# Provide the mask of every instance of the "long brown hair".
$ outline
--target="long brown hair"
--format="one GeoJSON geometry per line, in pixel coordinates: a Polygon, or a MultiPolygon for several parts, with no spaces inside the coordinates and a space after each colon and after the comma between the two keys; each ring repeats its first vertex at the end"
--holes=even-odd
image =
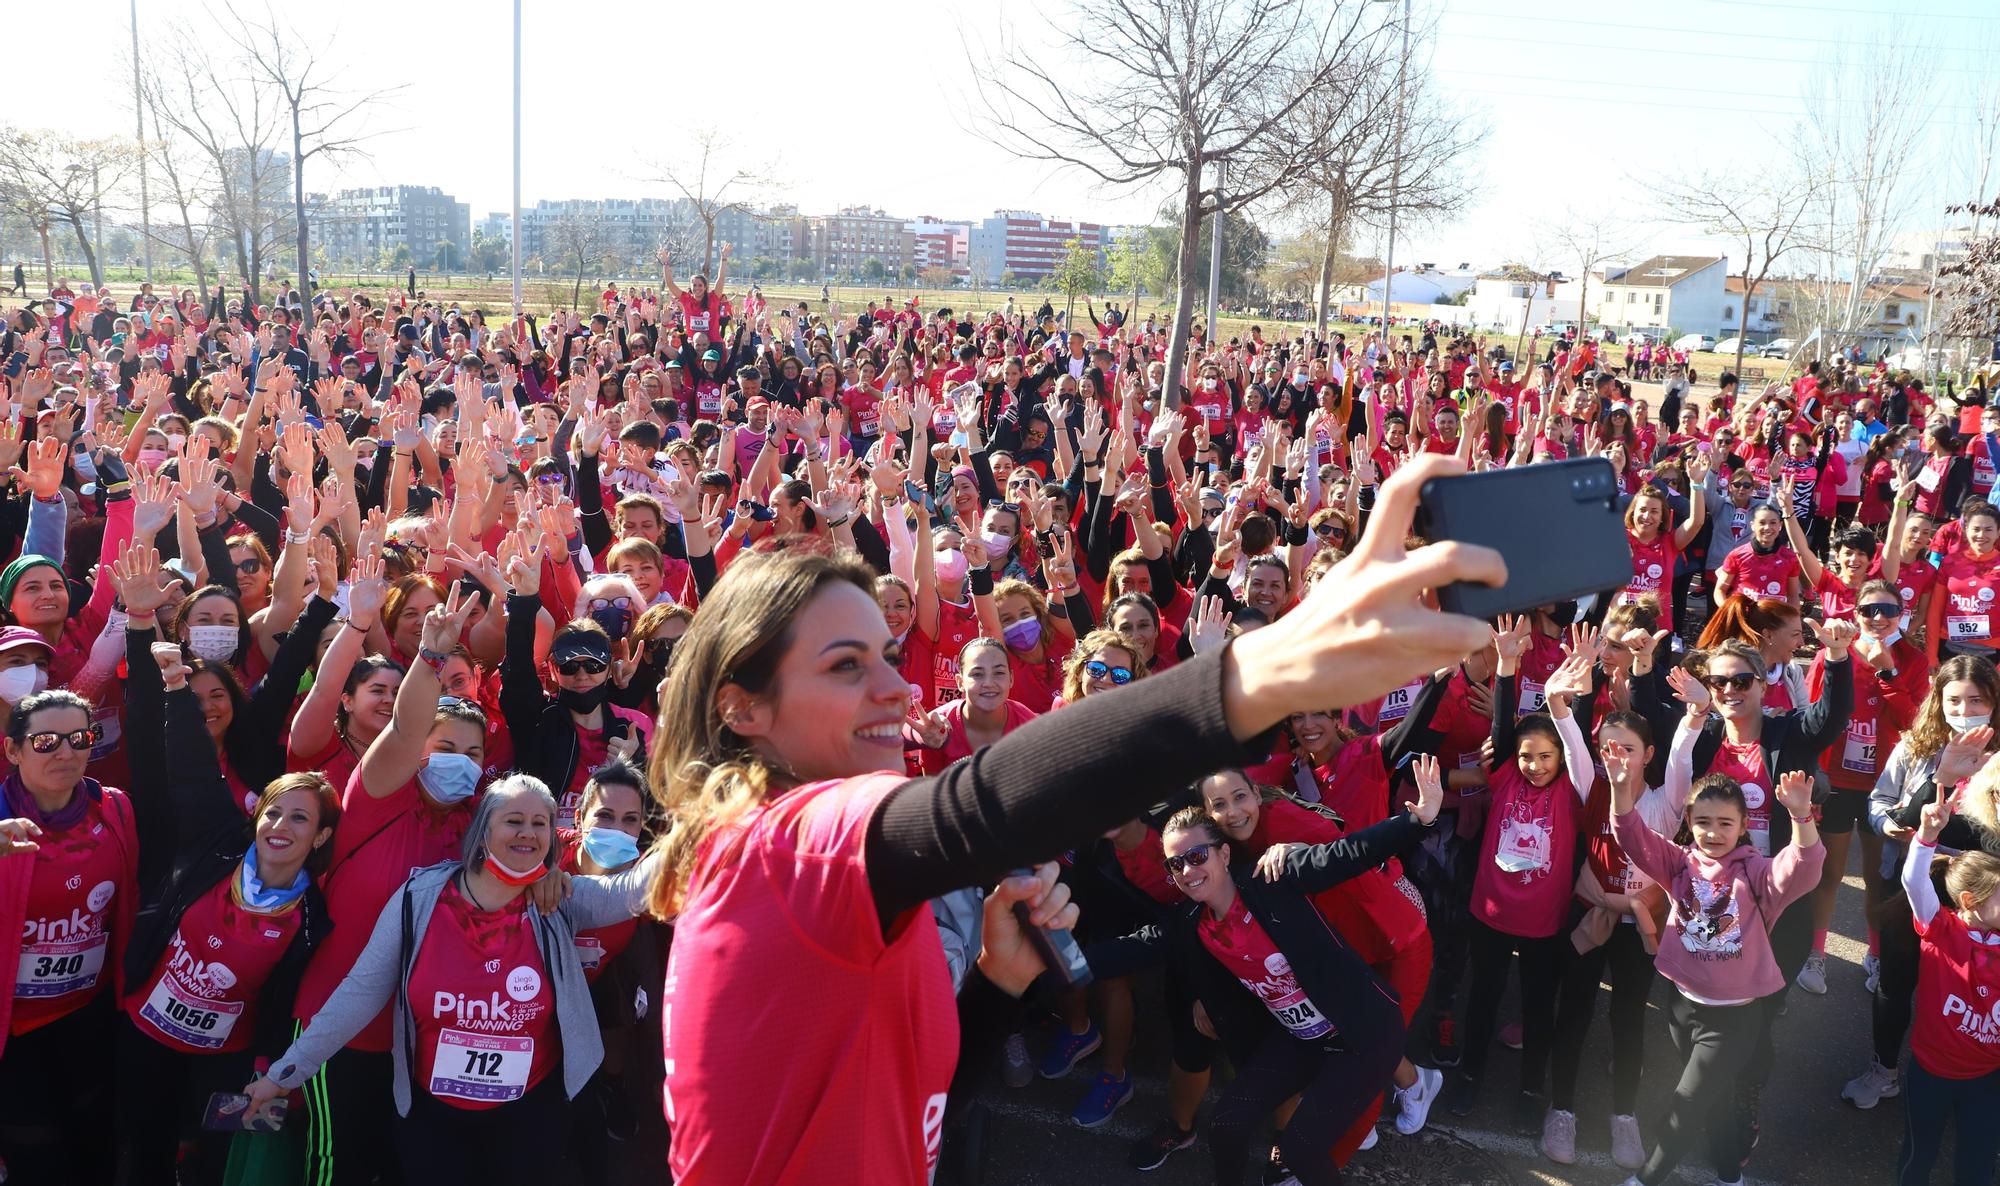
{"type": "Polygon", "coordinates": [[[2000,673],[1986,658],[1962,654],[1948,659],[1934,673],[1930,689],[1918,710],[1911,726],[1902,736],[1911,756],[1925,758],[1936,756],[1955,735],[1944,719],[1942,701],[1944,688],[1951,682],[1969,682],[1978,687],[1990,705],[2000,708],[2000,673]]]}
{"type": "Polygon", "coordinates": [[[772,690],[780,663],[793,643],[793,624],[823,588],[845,582],[874,598],[875,574],[857,557],[833,556],[807,548],[739,556],[704,601],[675,651],[664,693],[648,771],[653,796],[667,819],[669,831],[655,846],[663,858],[659,876],[649,891],[648,909],[663,920],[677,915],[704,841],[763,803],[773,791],[790,785],[793,779],[725,725],[716,704],[717,694],[728,683],[760,696],[772,690]]]}

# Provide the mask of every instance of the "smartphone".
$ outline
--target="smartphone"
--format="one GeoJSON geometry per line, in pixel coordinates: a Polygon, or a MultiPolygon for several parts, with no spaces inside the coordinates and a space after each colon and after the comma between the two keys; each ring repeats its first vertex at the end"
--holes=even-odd
{"type": "MultiPolygon", "coordinates": [[[[1083,987],[1091,983],[1093,974],[1075,938],[1069,930],[1034,926],[1029,920],[1030,914],[1026,902],[1014,902],[1013,912],[1026,936],[1034,947],[1051,973],[1068,987],[1083,987]]],[[[1018,869],[1010,876],[1034,876],[1034,869],[1018,869]]]]}
{"type": "Polygon", "coordinates": [[[202,1120],[202,1127],[208,1131],[225,1132],[251,1131],[262,1132],[277,1132],[282,1128],[288,1107],[288,1098],[280,1097],[271,1101],[263,1111],[252,1117],[249,1111],[249,1096],[239,1093],[217,1092],[210,1095],[202,1120]]]}
{"type": "Polygon", "coordinates": [[[1622,517],[1617,478],[1609,462],[1599,457],[1577,459],[1434,479],[1422,487],[1417,530],[1428,541],[1455,540],[1494,548],[1505,558],[1509,576],[1503,587],[1458,583],[1439,589],[1440,606],[1446,611],[1484,619],[1573,599],[1626,585],[1631,576],[1631,552],[1622,517]]]}
{"type": "Polygon", "coordinates": [[[928,512],[935,513],[935,503],[931,493],[914,480],[906,480],[905,487],[905,495],[911,501],[925,507],[928,512]]]}

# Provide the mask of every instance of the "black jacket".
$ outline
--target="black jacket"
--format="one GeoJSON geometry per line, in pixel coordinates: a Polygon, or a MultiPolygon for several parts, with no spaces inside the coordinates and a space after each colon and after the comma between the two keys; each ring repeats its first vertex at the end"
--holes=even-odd
{"type": "MultiPolygon", "coordinates": [[[[510,595],[507,602],[506,649],[502,662],[500,704],[516,749],[516,769],[541,779],[560,800],[574,776],[581,751],[574,718],[558,699],[544,693],[535,664],[535,620],[541,604],[538,596],[510,595]]],[[[612,711],[608,697],[604,709],[606,739],[627,737],[632,725],[612,711]]],[[[635,762],[643,765],[646,739],[642,736],[635,762]]]]}
{"type": "MultiPolygon", "coordinates": [[[[1765,769],[1774,787],[1779,775],[1792,771],[1817,772],[1819,756],[1844,735],[1854,704],[1853,663],[1851,659],[1825,664],[1826,684],[1821,700],[1780,714],[1767,714],[1760,733],[1765,769]]],[[[1692,768],[1697,779],[1709,769],[1720,749],[1724,734],[1722,720],[1712,715],[1706,721],[1693,753],[1692,768]]],[[[1790,814],[1779,809],[1771,812],[1770,851],[1774,855],[1791,842],[1790,814]]]]}
{"type": "MultiPolygon", "coordinates": [[[[169,946],[186,911],[215,886],[234,876],[254,837],[254,824],[231,799],[199,706],[190,687],[164,693],[167,762],[175,774],[163,784],[171,796],[179,825],[169,873],[153,906],[139,914],[123,959],[128,984],[144,984],[169,946]]],[[[301,901],[302,921],[267,982],[257,991],[258,1019],[250,1050],[272,1059],[283,1053],[294,1036],[292,1005],[300,978],[313,950],[329,935],[332,924],[316,879],[301,901]]]]}
{"type": "MultiPolygon", "coordinates": [[[[1229,870],[1240,899],[1288,961],[1308,999],[1342,1034],[1403,1029],[1399,1000],[1316,909],[1309,896],[1373,869],[1419,840],[1428,829],[1406,811],[1342,839],[1289,851],[1280,880],[1265,883],[1247,862],[1229,870]]],[[[1249,1052],[1269,1034],[1284,1033],[1264,1005],[1208,953],[1198,934],[1204,906],[1191,901],[1169,912],[1164,923],[1147,926],[1125,937],[1088,946],[1084,953],[1096,977],[1125,976],[1170,959],[1190,975],[1191,986],[1235,1058],[1249,1052]]]]}

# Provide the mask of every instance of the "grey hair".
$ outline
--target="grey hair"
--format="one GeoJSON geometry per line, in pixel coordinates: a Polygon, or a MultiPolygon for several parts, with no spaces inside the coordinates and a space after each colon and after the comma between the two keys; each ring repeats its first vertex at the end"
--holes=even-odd
{"type": "Polygon", "coordinates": [[[552,831],[558,808],[556,799],[543,781],[530,775],[515,772],[491,784],[476,800],[473,813],[461,843],[461,865],[468,870],[483,866],[487,853],[485,842],[493,818],[507,802],[521,793],[538,797],[549,812],[552,830],[549,847],[543,862],[544,867],[554,867],[559,847],[552,831]]]}

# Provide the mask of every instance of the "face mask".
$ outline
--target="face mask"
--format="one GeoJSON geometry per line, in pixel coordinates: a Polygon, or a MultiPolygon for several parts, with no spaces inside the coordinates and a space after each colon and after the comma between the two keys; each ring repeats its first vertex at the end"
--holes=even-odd
{"type": "Polygon", "coordinates": [[[156,448],[142,448],[138,456],[142,462],[150,466],[156,467],[164,463],[168,455],[167,450],[156,448]]]}
{"type": "Polygon", "coordinates": [[[612,688],[612,682],[607,678],[594,687],[585,691],[559,690],[557,697],[562,707],[572,712],[581,713],[594,712],[605,703],[612,688]]]}
{"type": "Polygon", "coordinates": [[[240,644],[241,636],[239,627],[223,625],[197,625],[189,628],[188,647],[196,657],[212,663],[226,662],[234,656],[240,644]]]}
{"type": "Polygon", "coordinates": [[[1012,537],[996,532],[984,532],[981,537],[988,551],[989,558],[1003,558],[1011,552],[1013,541],[1012,537]]]}
{"type": "Polygon", "coordinates": [[[436,803],[449,806],[468,799],[476,788],[482,770],[475,760],[464,754],[439,752],[427,756],[417,775],[421,787],[436,803]]]}
{"type": "Polygon", "coordinates": [[[1293,383],[1298,386],[1304,387],[1308,381],[1308,372],[1300,371],[1293,374],[1293,383]]]}
{"type": "Polygon", "coordinates": [[[187,439],[186,434],[178,433],[168,433],[167,437],[169,444],[169,449],[177,451],[183,447],[187,439]]]}
{"type": "Polygon", "coordinates": [[[934,567],[936,576],[939,582],[947,586],[955,586],[965,579],[968,569],[968,563],[962,551],[955,549],[945,549],[937,552],[934,557],[934,567]]]}
{"type": "Polygon", "coordinates": [[[48,671],[31,664],[0,671],[0,700],[14,706],[27,696],[46,689],[48,680],[48,671]]]}
{"type": "Polygon", "coordinates": [[[490,851],[486,856],[484,866],[487,872],[505,885],[518,888],[533,884],[548,873],[548,867],[545,863],[525,872],[513,870],[499,861],[490,851]]]}
{"type": "Polygon", "coordinates": [[[1003,631],[1004,640],[1009,647],[1017,651],[1031,650],[1041,639],[1041,624],[1038,618],[1029,617],[1006,626],[1003,631]]]}
{"type": "Polygon", "coordinates": [[[588,616],[602,627],[613,640],[622,639],[628,634],[633,618],[632,612],[628,607],[606,606],[590,610],[588,616]]]}
{"type": "Polygon", "coordinates": [[[1972,716],[1963,716],[1947,712],[1942,715],[1946,723],[1954,732],[1962,734],[1988,724],[1991,718],[1991,713],[1972,716]]]}
{"type": "Polygon", "coordinates": [[[608,827],[594,827],[584,833],[582,840],[583,850],[596,864],[605,869],[617,869],[637,859],[640,854],[638,840],[622,831],[608,827]]]}

